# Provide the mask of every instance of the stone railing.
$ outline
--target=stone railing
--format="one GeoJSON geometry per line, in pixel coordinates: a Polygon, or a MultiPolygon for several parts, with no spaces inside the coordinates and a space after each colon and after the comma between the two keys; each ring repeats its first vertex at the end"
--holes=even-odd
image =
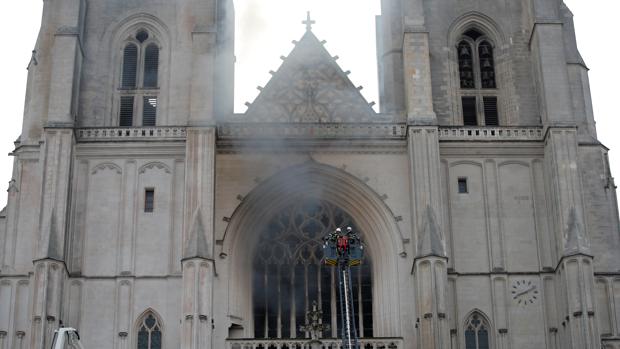
{"type": "Polygon", "coordinates": [[[223,139],[268,139],[272,138],[285,139],[337,139],[341,138],[358,139],[406,139],[406,124],[398,124],[366,123],[355,124],[309,123],[292,123],[288,124],[268,123],[238,123],[228,123],[218,125],[218,138],[223,139]]]}
{"type": "Polygon", "coordinates": [[[439,137],[440,141],[542,141],[544,138],[544,131],[542,127],[471,127],[464,126],[460,127],[440,127],[439,132],[439,137]]]}
{"type": "Polygon", "coordinates": [[[186,129],[183,127],[111,127],[109,128],[80,128],[75,130],[77,140],[80,142],[103,142],[126,141],[150,141],[173,140],[186,140],[186,129]]]}
{"type": "MultiPolygon", "coordinates": [[[[227,349],[315,349],[308,343],[308,339],[229,339],[227,342],[227,349]]],[[[366,338],[360,340],[360,349],[404,349],[403,338],[366,338]]],[[[327,349],[343,349],[341,339],[322,339],[320,344],[316,348],[327,349]]]]}

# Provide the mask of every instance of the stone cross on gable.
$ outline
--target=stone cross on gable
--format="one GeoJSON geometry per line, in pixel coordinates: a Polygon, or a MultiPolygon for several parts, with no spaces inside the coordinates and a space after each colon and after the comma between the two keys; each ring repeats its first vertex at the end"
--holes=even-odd
{"type": "Polygon", "coordinates": [[[312,20],[310,15],[310,11],[308,11],[307,14],[307,18],[305,21],[301,21],[303,22],[301,23],[306,25],[306,29],[307,31],[311,31],[312,29],[312,25],[316,23],[316,21],[312,20]]]}

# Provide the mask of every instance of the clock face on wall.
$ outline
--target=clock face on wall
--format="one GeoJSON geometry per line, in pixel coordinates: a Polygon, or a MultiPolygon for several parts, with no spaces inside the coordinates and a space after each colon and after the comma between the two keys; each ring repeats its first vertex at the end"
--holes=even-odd
{"type": "Polygon", "coordinates": [[[518,303],[516,304],[525,306],[529,304],[533,304],[538,298],[539,294],[536,284],[531,281],[523,280],[518,280],[513,283],[511,292],[513,299],[518,303]]]}

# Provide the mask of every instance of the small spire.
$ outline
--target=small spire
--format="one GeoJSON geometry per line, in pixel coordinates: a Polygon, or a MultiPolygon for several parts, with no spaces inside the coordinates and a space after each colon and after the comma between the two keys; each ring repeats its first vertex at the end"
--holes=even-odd
{"type": "Polygon", "coordinates": [[[306,25],[306,29],[307,31],[311,31],[312,29],[312,25],[317,23],[315,22],[317,21],[312,20],[310,15],[310,11],[307,11],[307,18],[305,21],[301,21],[303,22],[301,23],[306,25]]]}

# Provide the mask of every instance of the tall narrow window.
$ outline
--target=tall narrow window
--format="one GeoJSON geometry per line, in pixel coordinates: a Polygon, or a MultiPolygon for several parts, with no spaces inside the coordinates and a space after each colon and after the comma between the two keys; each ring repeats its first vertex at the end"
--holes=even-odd
{"type": "Polygon", "coordinates": [[[476,29],[470,29],[464,33],[457,46],[457,54],[459,69],[460,90],[463,124],[467,126],[483,125],[494,126],[499,125],[498,96],[495,71],[494,50],[492,43],[486,36],[476,29]]]}
{"type": "Polygon", "coordinates": [[[483,96],[484,111],[485,125],[490,126],[497,126],[498,124],[497,98],[498,97],[492,96],[483,96]]]}
{"type": "Polygon", "coordinates": [[[493,48],[488,41],[482,41],[478,47],[480,71],[481,88],[486,89],[492,89],[496,88],[495,77],[494,61],[493,56],[493,48]]]}
{"type": "Polygon", "coordinates": [[[472,52],[472,48],[470,44],[466,41],[462,41],[458,47],[459,68],[460,80],[460,87],[464,89],[471,89],[475,88],[474,77],[474,66],[472,52]]]}
{"type": "Polygon", "coordinates": [[[143,126],[155,126],[156,122],[157,104],[157,96],[144,96],[143,99],[143,123],[142,121],[143,126]]]}
{"type": "Polygon", "coordinates": [[[478,124],[477,119],[476,97],[462,97],[463,121],[465,126],[474,126],[478,124]]]}
{"type": "Polygon", "coordinates": [[[465,333],[465,349],[490,349],[489,338],[489,326],[481,315],[475,312],[470,318],[466,326],[465,333]]]}
{"type": "Polygon", "coordinates": [[[132,126],[133,124],[134,100],[134,96],[121,96],[120,101],[120,111],[119,115],[120,123],[119,121],[120,126],[132,126]]]}
{"type": "Polygon", "coordinates": [[[139,326],[137,337],[137,349],[162,349],[162,333],[161,326],[157,318],[153,314],[149,312],[143,318],[139,326]]]}
{"type": "Polygon", "coordinates": [[[138,49],[136,45],[132,43],[126,45],[123,54],[123,60],[122,79],[121,88],[136,88],[137,67],[137,63],[138,49]]]}
{"type": "MultiPolygon", "coordinates": [[[[322,323],[330,325],[330,329],[325,329],[322,335],[326,338],[337,337],[341,328],[339,315],[340,303],[338,295],[338,272],[333,268],[320,262],[323,256],[322,238],[337,227],[356,226],[347,213],[327,202],[319,200],[302,200],[274,216],[259,233],[260,237],[253,258],[253,299],[254,334],[256,338],[307,338],[310,334],[301,331],[300,327],[305,325],[307,313],[316,301],[318,309],[322,311],[322,323]]],[[[352,269],[352,283],[353,303],[359,337],[373,337],[372,296],[372,280],[370,258],[366,256],[362,265],[352,269]]]]}
{"type": "Polygon", "coordinates": [[[459,177],[458,180],[458,192],[462,194],[464,194],[468,193],[468,187],[467,178],[463,177],[459,177]]]}
{"type": "Polygon", "coordinates": [[[147,30],[141,29],[128,39],[123,48],[120,86],[118,91],[119,99],[119,126],[156,126],[159,81],[160,49],[156,40],[147,30]]]}
{"type": "Polygon", "coordinates": [[[154,210],[155,190],[152,188],[146,188],[145,191],[144,212],[153,212],[154,210]]]}
{"type": "Polygon", "coordinates": [[[143,86],[146,88],[153,88],[157,87],[158,83],[159,56],[159,47],[155,44],[151,44],[146,47],[145,53],[144,64],[144,82],[143,86]]]}

